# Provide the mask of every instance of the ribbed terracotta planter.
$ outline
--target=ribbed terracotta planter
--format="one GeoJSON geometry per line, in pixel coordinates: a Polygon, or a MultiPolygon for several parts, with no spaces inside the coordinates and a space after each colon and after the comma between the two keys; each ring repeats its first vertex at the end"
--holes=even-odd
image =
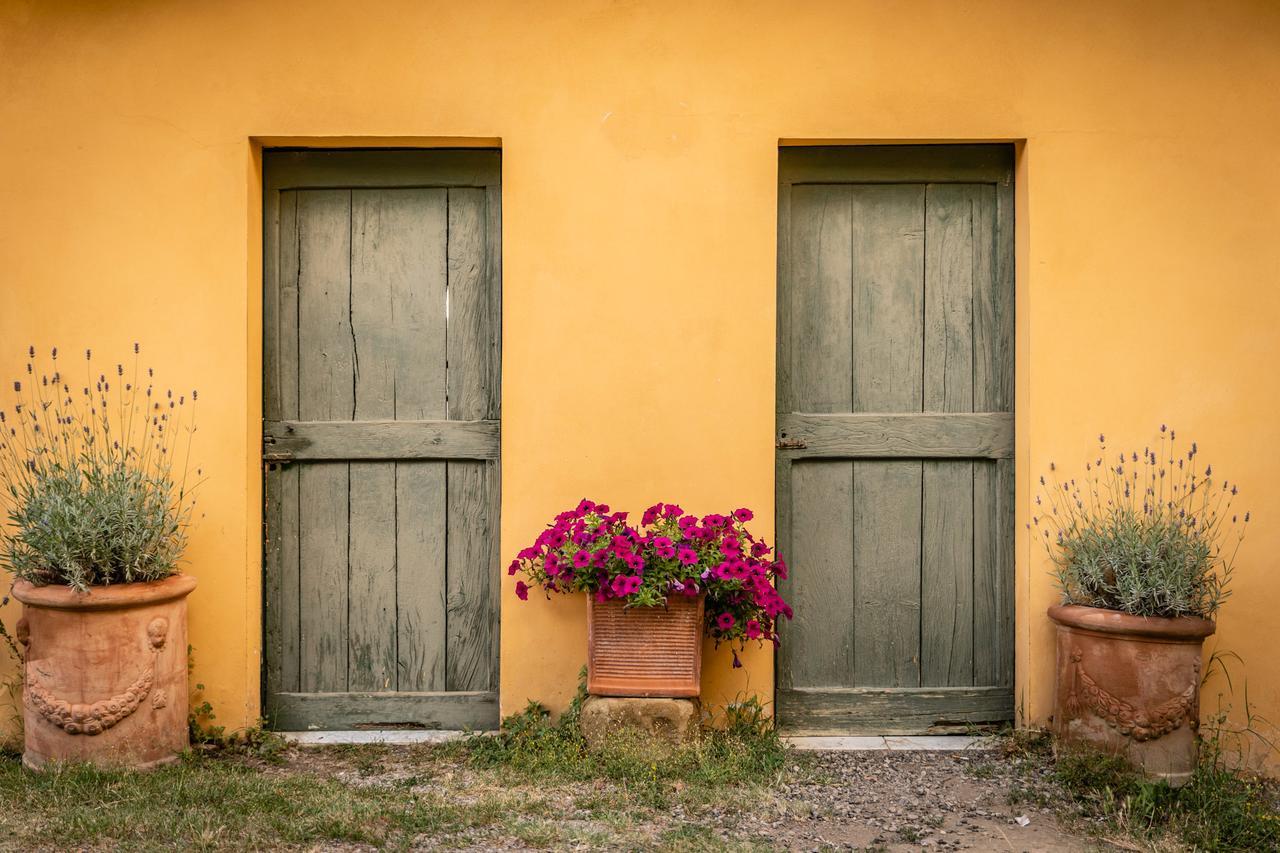
{"type": "Polygon", "coordinates": [[[703,597],[670,596],[666,607],[627,607],[619,600],[599,601],[588,595],[588,693],[601,696],[685,698],[699,696],[700,688],[704,603],[703,597]]]}
{"type": "Polygon", "coordinates": [[[1192,617],[1175,618],[1139,617],[1111,610],[1071,605],[1049,607],[1049,615],[1057,627],[1057,672],[1054,729],[1061,742],[1085,744],[1124,756],[1150,778],[1163,779],[1176,787],[1188,781],[1196,766],[1202,653],[1203,640],[1215,631],[1214,622],[1192,617]]]}
{"type": "Polygon", "coordinates": [[[22,579],[14,583],[13,594],[25,606],[16,633],[25,647],[24,712],[25,743],[24,764],[37,770],[50,761],[87,762],[102,766],[145,768],[172,761],[188,746],[187,633],[187,597],[197,583],[190,575],[177,575],[161,581],[96,587],[83,594],[62,586],[34,586],[22,579]]]}

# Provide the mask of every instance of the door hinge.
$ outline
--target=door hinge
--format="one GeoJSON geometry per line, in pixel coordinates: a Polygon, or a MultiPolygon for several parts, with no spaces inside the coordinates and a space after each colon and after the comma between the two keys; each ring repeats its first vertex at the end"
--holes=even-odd
{"type": "Polygon", "coordinates": [[[802,439],[795,439],[782,437],[777,440],[776,445],[777,449],[807,449],[807,442],[802,439]]]}

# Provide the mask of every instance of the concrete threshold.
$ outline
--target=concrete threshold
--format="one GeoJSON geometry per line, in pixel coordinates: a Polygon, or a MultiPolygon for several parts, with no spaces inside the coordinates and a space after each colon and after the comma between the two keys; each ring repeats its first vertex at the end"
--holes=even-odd
{"type": "MultiPolygon", "coordinates": [[[[798,750],[814,751],[969,751],[995,748],[995,739],[990,736],[802,736],[784,737],[783,741],[798,750]]],[[[278,733],[288,742],[303,746],[376,744],[399,745],[442,743],[458,740],[467,736],[467,732],[452,730],[392,730],[379,730],[283,732],[278,733]]]]}
{"type": "Polygon", "coordinates": [[[822,751],[951,751],[982,750],[994,748],[996,740],[992,737],[951,735],[939,736],[805,736],[783,737],[784,742],[799,750],[822,751]]]}
{"type": "Polygon", "coordinates": [[[278,732],[286,741],[302,746],[376,744],[399,745],[443,743],[460,739],[467,736],[468,732],[449,730],[390,729],[385,730],[308,731],[300,732],[278,732]]]}

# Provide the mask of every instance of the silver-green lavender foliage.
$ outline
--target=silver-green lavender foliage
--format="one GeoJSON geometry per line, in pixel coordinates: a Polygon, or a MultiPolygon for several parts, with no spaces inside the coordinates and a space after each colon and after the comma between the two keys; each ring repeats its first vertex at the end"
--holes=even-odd
{"type": "Polygon", "coordinates": [[[187,480],[196,391],[189,396],[157,391],[150,368],[140,377],[135,343],[133,367],[115,366],[109,373],[95,372],[89,350],[82,364],[64,373],[55,347],[46,366],[37,362],[33,347],[25,379],[13,382],[16,404],[0,413],[0,500],[7,512],[8,525],[0,529],[0,564],[36,585],[60,584],[83,590],[91,586],[163,579],[177,572],[194,506],[193,486],[187,480]]]}
{"type": "Polygon", "coordinates": [[[1033,522],[1053,560],[1064,603],[1112,609],[1139,616],[1212,618],[1228,595],[1234,560],[1250,516],[1232,508],[1239,490],[1234,484],[1214,476],[1212,466],[1200,462],[1195,441],[1184,451],[1178,448],[1175,432],[1161,425],[1158,443],[1141,451],[1117,452],[1107,450],[1104,436],[1099,436],[1100,451],[1081,479],[1059,480],[1055,465],[1050,465],[1051,476],[1039,478],[1044,494],[1037,497],[1033,522]]]}

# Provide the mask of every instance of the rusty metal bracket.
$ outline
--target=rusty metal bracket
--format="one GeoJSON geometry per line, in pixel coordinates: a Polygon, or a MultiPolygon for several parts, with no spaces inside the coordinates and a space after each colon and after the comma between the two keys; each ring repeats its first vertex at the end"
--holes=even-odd
{"type": "Polygon", "coordinates": [[[777,440],[776,445],[777,449],[807,449],[807,442],[802,439],[794,439],[783,437],[777,440]]]}

